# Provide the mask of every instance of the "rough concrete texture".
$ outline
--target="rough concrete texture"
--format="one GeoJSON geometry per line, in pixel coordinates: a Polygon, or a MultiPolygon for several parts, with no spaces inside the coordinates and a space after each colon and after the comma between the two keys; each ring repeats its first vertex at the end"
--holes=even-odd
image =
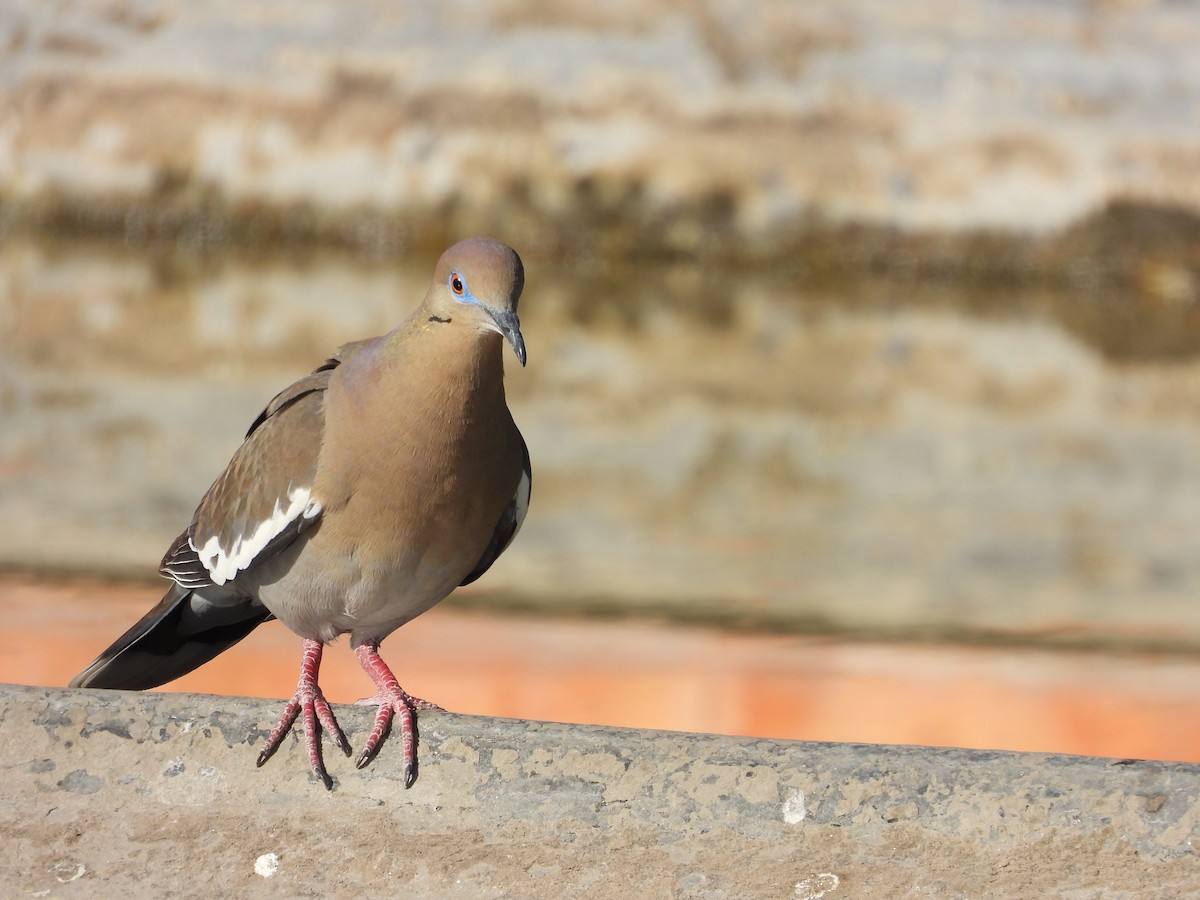
{"type": "Polygon", "coordinates": [[[810,4],[629,0],[615,4],[470,0],[433,4],[277,2],[130,0],[62,4],[10,0],[0,21],[0,198],[34,207],[59,197],[75,216],[99,214],[101,204],[127,204],[110,219],[136,240],[161,217],[191,211],[220,229],[232,209],[288,234],[327,220],[349,233],[365,226],[364,214],[394,214],[402,232],[485,229],[502,217],[511,234],[537,229],[545,240],[571,242],[571,233],[543,229],[545,221],[588,225],[588,235],[622,246],[771,256],[791,246],[810,218],[940,229],[995,225],[1023,230],[1060,226],[1119,197],[1199,207],[1200,20],[1189,5],[1173,2],[1016,4],[999,0],[897,4],[882,0],[810,4]]]}
{"type": "MultiPolygon", "coordinates": [[[[0,736],[6,776],[0,782],[0,836],[6,849],[0,869],[6,893],[42,896],[186,896],[227,892],[279,895],[804,897],[1183,897],[1200,891],[1200,766],[992,752],[801,743],[422,714],[419,780],[410,791],[402,787],[391,745],[363,772],[338,755],[328,757],[337,788],[329,794],[311,779],[295,740],[260,770],[253,765],[257,745],[279,709],[266,701],[205,696],[78,692],[10,686],[0,693],[0,736]]],[[[372,711],[340,706],[337,713],[353,743],[362,741],[372,711]]]]}

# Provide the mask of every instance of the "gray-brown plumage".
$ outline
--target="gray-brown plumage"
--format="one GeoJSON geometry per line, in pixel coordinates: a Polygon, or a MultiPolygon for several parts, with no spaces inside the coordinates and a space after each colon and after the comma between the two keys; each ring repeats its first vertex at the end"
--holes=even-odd
{"type": "Polygon", "coordinates": [[[530,487],[529,455],[504,400],[502,349],[506,339],[523,366],[526,352],[515,309],[524,283],[518,254],[500,242],[478,238],[457,243],[441,257],[423,302],[403,324],[386,335],[346,345],[320,367],[276,396],[249,429],[245,441],[202,499],[188,528],[169,548],[160,570],[175,582],[159,604],[73,681],[71,686],[147,689],[185,674],[231,646],[268,618],[276,617],[305,640],[298,690],[260,752],[259,765],[274,752],[298,715],[303,715],[310,762],[327,787],[332,784],[321,759],[318,720],[346,753],[350,749],[317,685],[322,645],[346,632],[363,668],[377,685],[378,718],[359,760],[360,767],[371,759],[395,714],[400,718],[407,784],[415,770],[414,708],[432,706],[405,694],[377,652],[379,641],[462,585],[480,577],[512,540],[526,513],[530,487]]]}

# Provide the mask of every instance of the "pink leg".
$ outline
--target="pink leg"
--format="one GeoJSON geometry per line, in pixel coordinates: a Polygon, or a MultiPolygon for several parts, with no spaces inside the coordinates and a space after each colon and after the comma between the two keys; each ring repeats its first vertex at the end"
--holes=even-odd
{"type": "Polygon", "coordinates": [[[364,671],[371,677],[377,688],[375,697],[365,702],[375,702],[379,704],[374,727],[356,761],[357,768],[364,768],[375,755],[384,736],[388,730],[394,715],[398,715],[400,728],[404,766],[403,772],[405,786],[410,787],[415,779],[416,767],[416,748],[415,709],[442,710],[437,705],[408,695],[399,685],[394,675],[378,653],[378,642],[369,640],[356,647],[355,652],[364,671]]]}
{"type": "Polygon", "coordinates": [[[258,757],[257,765],[262,766],[276,751],[298,716],[302,715],[307,751],[312,770],[328,789],[332,789],[332,780],[326,771],[321,757],[319,721],[339,748],[349,757],[352,751],[319,687],[318,676],[323,647],[321,642],[305,638],[300,676],[296,692],[285,708],[277,724],[267,737],[258,757]]]}

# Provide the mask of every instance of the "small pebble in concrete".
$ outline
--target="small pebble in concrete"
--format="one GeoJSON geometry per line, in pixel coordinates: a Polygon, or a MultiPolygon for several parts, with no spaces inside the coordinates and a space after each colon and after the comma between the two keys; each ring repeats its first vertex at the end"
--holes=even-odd
{"type": "Polygon", "coordinates": [[[78,769],[71,772],[56,784],[63,790],[81,794],[91,794],[101,790],[106,786],[104,780],[88,773],[86,769],[78,769]]]}
{"type": "Polygon", "coordinates": [[[794,896],[803,900],[817,900],[836,890],[840,884],[840,878],[834,873],[822,873],[802,880],[796,884],[794,896]]]}
{"type": "Polygon", "coordinates": [[[807,811],[804,793],[798,790],[784,801],[782,809],[784,821],[788,824],[798,824],[802,822],[807,815],[807,811]]]}
{"type": "Polygon", "coordinates": [[[84,876],[87,872],[86,867],[82,864],[70,862],[59,862],[52,868],[52,873],[58,882],[63,883],[68,883],[73,882],[84,876]]]}
{"type": "Polygon", "coordinates": [[[277,854],[273,853],[266,853],[257,858],[254,865],[254,870],[256,874],[264,878],[270,878],[277,872],[279,865],[279,860],[277,854]]]}

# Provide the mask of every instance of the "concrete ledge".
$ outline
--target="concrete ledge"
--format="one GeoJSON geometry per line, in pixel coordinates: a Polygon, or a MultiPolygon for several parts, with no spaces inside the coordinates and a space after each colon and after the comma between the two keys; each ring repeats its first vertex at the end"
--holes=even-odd
{"type": "MultiPolygon", "coordinates": [[[[0,785],[1,877],[11,895],[172,895],[254,890],[292,896],[355,892],[452,896],[909,896],[1046,896],[1101,889],[1106,897],[1189,894],[1200,887],[1200,765],[920,748],[800,743],[423,714],[419,776],[412,790],[403,789],[392,744],[363,772],[333,751],[326,758],[338,785],[331,794],[311,782],[301,749],[291,740],[262,770],[254,768],[255,747],[279,710],[277,702],[228,697],[79,691],[9,686],[0,689],[0,729],[5,775],[0,785]]],[[[372,711],[358,706],[336,711],[353,744],[363,740],[372,711]]]]}

